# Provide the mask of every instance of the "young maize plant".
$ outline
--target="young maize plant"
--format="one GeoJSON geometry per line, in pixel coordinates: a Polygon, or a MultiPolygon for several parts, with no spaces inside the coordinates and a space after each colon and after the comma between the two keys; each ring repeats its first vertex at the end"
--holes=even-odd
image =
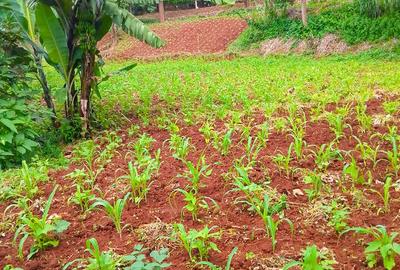
{"type": "Polygon", "coordinates": [[[123,199],[118,199],[112,204],[105,200],[99,198],[95,200],[96,201],[92,204],[91,208],[95,208],[100,206],[104,208],[104,210],[108,216],[113,222],[117,232],[121,237],[122,233],[122,216],[123,210],[128,199],[131,193],[127,193],[124,197],[123,199]]]}
{"type": "Polygon", "coordinates": [[[358,103],[356,107],[356,116],[357,120],[360,125],[361,128],[361,132],[364,133],[370,131],[372,127],[373,121],[372,117],[371,116],[367,114],[367,106],[363,103],[358,103]]]}
{"type": "Polygon", "coordinates": [[[257,213],[262,219],[264,223],[267,235],[267,237],[271,238],[272,244],[272,251],[274,252],[276,247],[277,241],[276,237],[279,225],[283,222],[286,222],[289,226],[293,235],[294,232],[294,226],[292,222],[288,218],[284,218],[281,214],[277,215],[277,220],[273,216],[276,214],[281,212],[286,206],[286,197],[283,197],[284,204],[281,202],[271,205],[270,197],[266,194],[264,194],[264,197],[261,203],[255,209],[257,213]]]}
{"type": "Polygon", "coordinates": [[[349,207],[345,206],[337,200],[332,200],[331,204],[323,207],[324,212],[325,212],[328,217],[329,221],[328,220],[328,225],[334,228],[337,233],[341,233],[344,230],[348,228],[347,220],[349,219],[350,210],[349,207]]]}
{"type": "Polygon", "coordinates": [[[270,132],[269,124],[266,122],[259,126],[259,129],[256,135],[258,140],[262,146],[263,147],[265,147],[268,141],[270,132]]]}
{"type": "MultiPolygon", "coordinates": [[[[368,189],[372,192],[376,194],[382,199],[383,203],[383,211],[384,213],[388,213],[390,210],[390,198],[391,200],[390,190],[392,186],[392,177],[388,176],[387,175],[385,182],[383,186],[383,192],[381,193],[378,191],[374,189],[368,189]]],[[[382,208],[378,210],[378,214],[382,209],[382,208]]]]}
{"type": "MultiPolygon", "coordinates": [[[[230,253],[228,256],[228,257],[224,270],[229,270],[233,269],[231,267],[232,260],[235,254],[237,253],[238,249],[239,248],[235,247],[234,248],[230,253]]],[[[223,268],[216,265],[210,262],[206,261],[202,261],[196,264],[197,265],[202,265],[207,266],[211,269],[209,270],[223,270],[223,268]]]]}
{"type": "Polygon", "coordinates": [[[250,136],[247,138],[247,142],[245,145],[246,157],[248,165],[249,166],[253,166],[256,164],[258,155],[262,148],[262,145],[259,143],[258,138],[252,139],[254,138],[250,136]]]}
{"type": "Polygon", "coordinates": [[[187,168],[187,171],[182,175],[178,175],[182,177],[183,177],[189,181],[190,183],[190,189],[191,189],[196,193],[197,193],[200,187],[200,181],[201,177],[205,177],[205,178],[210,176],[212,172],[212,169],[209,169],[210,165],[207,165],[205,160],[205,156],[201,155],[198,160],[196,165],[190,161],[186,161],[184,162],[187,168]]]}
{"type": "Polygon", "coordinates": [[[313,188],[309,189],[305,189],[305,191],[310,201],[318,197],[320,194],[323,187],[323,184],[321,176],[318,173],[314,172],[310,172],[304,177],[303,181],[307,184],[311,184],[313,188]]]}
{"type": "Polygon", "coordinates": [[[203,260],[208,258],[210,251],[220,252],[217,245],[213,241],[213,239],[220,239],[222,234],[221,231],[211,232],[217,228],[215,227],[210,227],[206,226],[200,231],[194,229],[186,230],[183,224],[174,224],[174,230],[183,247],[184,247],[188,254],[191,261],[196,263],[203,260]]]}
{"type": "Polygon", "coordinates": [[[35,195],[39,190],[37,185],[37,181],[35,177],[31,174],[30,169],[27,164],[25,160],[23,161],[22,162],[22,167],[21,171],[22,175],[22,185],[24,192],[25,190],[25,195],[29,198],[33,198],[35,195]]]}
{"type": "Polygon", "coordinates": [[[280,153],[273,157],[272,156],[273,161],[280,169],[285,171],[286,175],[289,177],[291,172],[290,163],[290,162],[292,159],[291,155],[293,147],[293,143],[291,143],[288,149],[287,155],[286,156],[280,153]]]}
{"type": "Polygon", "coordinates": [[[351,162],[346,164],[343,169],[343,176],[349,176],[352,181],[352,186],[354,186],[354,184],[363,184],[365,183],[365,179],[354,157],[352,156],[351,158],[351,162]]]}
{"type": "Polygon", "coordinates": [[[290,128],[289,127],[290,135],[293,139],[293,149],[295,153],[298,160],[301,160],[303,156],[303,149],[305,145],[306,144],[304,140],[305,132],[306,119],[305,114],[306,113],[302,112],[301,117],[296,117],[296,115],[292,113],[287,117],[287,120],[289,124],[290,128]]]}
{"type": "Polygon", "coordinates": [[[397,127],[395,126],[391,126],[393,127],[389,127],[389,131],[388,134],[384,135],[384,139],[391,143],[392,147],[392,150],[386,151],[383,152],[387,155],[387,158],[389,161],[396,176],[398,176],[398,172],[400,168],[399,156],[398,149],[398,141],[400,140],[400,136],[397,133],[397,127]]]}
{"type": "Polygon", "coordinates": [[[287,270],[294,267],[300,267],[300,269],[307,270],[334,270],[333,265],[337,264],[337,263],[334,259],[330,259],[326,253],[319,251],[315,245],[311,245],[313,246],[307,246],[303,253],[303,258],[299,261],[294,261],[287,264],[281,269],[283,270],[287,270]]]}
{"type": "Polygon", "coordinates": [[[363,142],[358,138],[355,136],[353,136],[356,141],[357,141],[356,150],[358,150],[360,153],[364,163],[364,166],[367,166],[367,161],[369,160],[372,164],[374,169],[379,161],[377,158],[379,151],[380,146],[378,145],[374,148],[367,143],[368,142],[363,142]]]}
{"type": "Polygon", "coordinates": [[[173,157],[176,159],[181,160],[185,160],[189,152],[191,147],[190,142],[190,138],[183,137],[177,134],[172,134],[169,140],[170,149],[173,153],[173,157]]]}
{"type": "Polygon", "coordinates": [[[46,203],[41,217],[36,216],[28,209],[30,208],[24,210],[22,215],[19,219],[20,226],[16,230],[13,242],[15,244],[18,237],[22,236],[19,242],[18,249],[18,256],[22,259],[24,244],[28,238],[32,238],[32,243],[27,259],[31,258],[40,251],[51,247],[55,247],[59,245],[59,241],[56,236],[69,228],[70,223],[56,216],[53,217],[49,216],[50,207],[57,189],[59,187],[55,186],[46,203]]]}
{"type": "Polygon", "coordinates": [[[206,143],[208,144],[214,137],[216,133],[212,124],[208,121],[206,121],[200,129],[199,127],[199,132],[202,133],[202,134],[204,138],[206,143]]]}
{"type": "Polygon", "coordinates": [[[319,149],[315,152],[316,151],[312,151],[312,152],[314,156],[314,161],[319,171],[324,172],[326,171],[332,161],[337,160],[343,160],[343,157],[339,149],[334,149],[334,146],[335,142],[332,142],[327,145],[328,144],[322,144],[319,149]]]}
{"type": "Polygon", "coordinates": [[[78,183],[75,184],[76,189],[75,193],[68,199],[68,203],[72,203],[77,205],[79,206],[82,213],[84,214],[90,211],[90,202],[94,200],[95,199],[95,195],[92,188],[86,188],[84,184],[78,183]]]}

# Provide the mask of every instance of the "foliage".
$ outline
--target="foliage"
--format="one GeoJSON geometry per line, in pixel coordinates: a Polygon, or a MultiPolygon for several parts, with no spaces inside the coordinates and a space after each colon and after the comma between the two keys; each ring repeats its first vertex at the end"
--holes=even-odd
{"type": "Polygon", "coordinates": [[[2,169],[20,164],[22,160],[30,158],[35,151],[39,144],[35,141],[38,135],[34,129],[33,115],[35,115],[34,111],[37,111],[36,115],[39,116],[39,112],[34,105],[28,105],[30,102],[30,96],[34,93],[30,85],[33,73],[32,63],[27,51],[19,46],[22,39],[19,30],[13,22],[8,19],[0,19],[0,120],[0,169],[2,169]]]}
{"type": "Polygon", "coordinates": [[[100,206],[104,208],[104,210],[108,216],[113,222],[116,229],[117,233],[122,234],[122,215],[126,202],[129,197],[130,193],[127,193],[124,197],[123,199],[118,199],[112,204],[109,202],[105,200],[101,199],[96,199],[94,203],[92,204],[91,208],[94,208],[100,206]]]}
{"type": "Polygon", "coordinates": [[[92,256],[86,259],[77,259],[66,264],[62,269],[65,270],[78,261],[80,265],[84,265],[86,270],[99,270],[97,269],[108,270],[120,269],[133,270],[159,270],[167,268],[172,264],[164,262],[169,256],[168,249],[164,248],[158,251],[155,250],[150,253],[151,261],[149,261],[145,254],[148,251],[141,245],[136,245],[132,253],[122,256],[109,251],[105,252],[100,250],[97,240],[95,238],[91,238],[86,241],[86,251],[92,256]]]}
{"type": "Polygon", "coordinates": [[[174,227],[175,232],[179,238],[183,246],[188,253],[189,257],[192,262],[201,261],[208,258],[210,251],[215,251],[220,252],[216,244],[211,240],[218,239],[222,236],[220,231],[212,232],[215,228],[206,226],[200,231],[193,229],[186,231],[183,224],[175,224],[174,227]]]}
{"type": "Polygon", "coordinates": [[[313,246],[309,246],[304,250],[303,255],[303,257],[301,261],[294,261],[287,264],[283,267],[283,270],[286,270],[291,268],[297,266],[301,267],[302,270],[331,270],[335,269],[331,265],[337,264],[335,260],[329,259],[328,259],[326,255],[319,251],[315,245],[311,245],[313,246]]]}
{"type": "Polygon", "coordinates": [[[40,251],[50,247],[55,247],[59,245],[59,240],[55,236],[55,234],[59,234],[66,230],[69,226],[69,222],[65,221],[58,217],[49,216],[49,212],[53,198],[57,189],[57,185],[53,190],[48,199],[45,205],[42,216],[40,217],[35,216],[33,213],[29,212],[25,213],[20,219],[20,225],[15,233],[14,241],[16,241],[19,236],[22,235],[18,247],[18,254],[22,259],[23,253],[23,249],[25,241],[30,237],[33,241],[30,251],[27,257],[29,259],[31,258],[40,251]]]}
{"type": "Polygon", "coordinates": [[[304,27],[300,19],[294,19],[287,17],[280,17],[272,19],[249,20],[249,28],[244,31],[239,38],[232,46],[241,49],[248,49],[252,44],[256,44],[264,40],[271,39],[279,37],[284,38],[291,38],[300,40],[314,38],[320,38],[330,33],[337,34],[349,44],[357,44],[365,41],[372,42],[388,40],[394,38],[399,38],[399,17],[398,13],[384,15],[378,18],[372,18],[359,14],[358,7],[351,4],[346,4],[338,8],[331,8],[308,16],[308,26],[304,27]]]}
{"type": "Polygon", "coordinates": [[[385,227],[381,225],[377,225],[376,227],[366,228],[361,227],[349,228],[342,233],[346,233],[350,231],[353,231],[360,234],[364,234],[372,236],[374,239],[371,243],[370,241],[364,251],[368,265],[371,269],[377,265],[379,256],[382,258],[384,267],[389,270],[393,269],[396,265],[395,260],[396,255],[400,255],[400,244],[394,241],[398,234],[397,232],[393,232],[389,235],[385,227]]]}

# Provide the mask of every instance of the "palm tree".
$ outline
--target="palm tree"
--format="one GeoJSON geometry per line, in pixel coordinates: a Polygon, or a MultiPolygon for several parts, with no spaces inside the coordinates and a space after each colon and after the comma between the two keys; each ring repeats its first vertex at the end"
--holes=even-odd
{"type": "Polygon", "coordinates": [[[42,42],[40,50],[45,52],[44,56],[47,62],[61,74],[65,83],[65,115],[67,119],[73,120],[79,112],[82,123],[82,134],[88,135],[90,124],[92,90],[100,96],[97,86],[99,82],[99,69],[102,63],[100,53],[96,45],[110,29],[113,23],[129,34],[154,47],[159,47],[163,45],[162,40],[158,37],[128,11],[118,6],[118,0],[17,0],[27,4],[26,7],[31,9],[30,15],[34,14],[34,29],[29,30],[27,15],[22,11],[21,6],[17,7],[14,0],[1,0],[9,3],[0,5],[0,9],[4,9],[14,14],[17,20],[21,21],[21,25],[26,32],[31,31],[38,34],[42,42]],[[75,85],[81,84],[79,88],[75,85]]]}

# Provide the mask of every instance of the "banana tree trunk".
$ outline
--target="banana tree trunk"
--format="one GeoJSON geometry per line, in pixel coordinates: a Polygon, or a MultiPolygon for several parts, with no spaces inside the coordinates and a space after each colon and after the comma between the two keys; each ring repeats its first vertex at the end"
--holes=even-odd
{"type": "Polygon", "coordinates": [[[164,22],[165,21],[165,17],[164,2],[163,0],[159,0],[159,10],[160,22],[164,22]]]}
{"type": "Polygon", "coordinates": [[[95,62],[95,55],[92,53],[85,53],[83,59],[81,78],[81,87],[80,110],[80,114],[82,121],[82,138],[89,134],[90,124],[89,125],[90,117],[90,100],[91,90],[93,79],[94,68],[95,62]]]}
{"type": "Polygon", "coordinates": [[[307,27],[308,23],[307,14],[307,0],[301,0],[301,11],[302,21],[304,26],[307,27]]]}
{"type": "Polygon", "coordinates": [[[35,49],[33,52],[33,57],[35,62],[37,73],[38,78],[43,90],[43,96],[47,106],[51,111],[53,113],[51,117],[52,122],[54,127],[58,127],[57,117],[54,103],[51,94],[50,90],[45,73],[44,72],[42,64],[41,59],[35,49]]]}

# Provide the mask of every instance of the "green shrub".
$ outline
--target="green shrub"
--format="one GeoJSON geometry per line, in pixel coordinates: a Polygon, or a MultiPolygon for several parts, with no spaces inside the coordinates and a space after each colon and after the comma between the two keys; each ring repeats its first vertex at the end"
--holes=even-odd
{"type": "Polygon", "coordinates": [[[299,39],[320,38],[329,33],[336,34],[349,44],[357,44],[365,41],[372,42],[383,41],[400,37],[400,13],[393,12],[377,18],[373,18],[360,14],[359,9],[357,5],[346,4],[338,8],[331,8],[318,14],[310,14],[308,21],[308,27],[304,27],[300,19],[294,19],[287,17],[279,17],[274,19],[248,20],[249,26],[233,44],[233,48],[246,49],[252,45],[267,39],[278,38],[276,37],[299,39]]]}

